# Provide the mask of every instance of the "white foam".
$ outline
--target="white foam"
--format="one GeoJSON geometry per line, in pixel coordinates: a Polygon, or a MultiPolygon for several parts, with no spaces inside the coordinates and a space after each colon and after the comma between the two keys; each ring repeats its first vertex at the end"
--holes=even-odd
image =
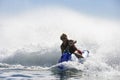
{"type": "Polygon", "coordinates": [[[42,8],[39,8],[35,10],[30,11],[7,19],[1,20],[0,21],[0,54],[4,54],[0,56],[1,60],[3,63],[16,64],[16,63],[24,65],[41,65],[49,63],[49,65],[55,64],[60,55],[60,49],[59,45],[61,44],[59,37],[62,33],[67,33],[69,38],[71,38],[75,40],[77,40],[77,47],[81,49],[86,49],[90,51],[92,56],[88,61],[84,66],[89,66],[86,68],[93,70],[95,70],[100,67],[100,69],[105,70],[103,69],[111,67],[117,70],[120,70],[118,66],[120,65],[119,60],[119,56],[120,48],[119,50],[120,44],[120,39],[119,34],[120,36],[119,27],[119,21],[115,21],[111,20],[103,19],[82,14],[66,8],[56,7],[46,7],[42,8]],[[33,46],[32,48],[30,47],[33,46]],[[113,65],[115,66],[110,66],[113,65]]]}

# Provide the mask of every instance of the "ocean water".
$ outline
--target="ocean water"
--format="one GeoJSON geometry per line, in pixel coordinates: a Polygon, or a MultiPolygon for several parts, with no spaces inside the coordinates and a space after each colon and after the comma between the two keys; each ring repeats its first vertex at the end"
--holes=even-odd
{"type": "Polygon", "coordinates": [[[66,8],[58,7],[57,8],[53,7],[45,7],[43,8],[39,8],[35,10],[29,11],[27,11],[18,15],[16,15],[9,17],[5,17],[1,19],[0,20],[0,80],[111,80],[115,79],[116,80],[120,80],[120,60],[119,62],[120,56],[120,48],[119,50],[120,44],[120,33],[119,20],[115,20],[105,19],[98,17],[86,15],[80,13],[66,8]],[[57,63],[59,59],[61,54],[60,47],[61,42],[59,37],[62,33],[66,33],[70,39],[78,40],[77,41],[76,45],[79,49],[83,50],[87,50],[91,51],[89,56],[83,64],[71,62],[70,62],[63,64],[70,68],[72,68],[64,71],[57,70],[56,66],[60,64],[57,63]]]}

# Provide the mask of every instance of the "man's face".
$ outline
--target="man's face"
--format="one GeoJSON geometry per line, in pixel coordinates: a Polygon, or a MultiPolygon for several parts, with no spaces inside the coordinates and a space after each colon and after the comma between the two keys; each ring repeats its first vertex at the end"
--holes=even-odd
{"type": "Polygon", "coordinates": [[[69,46],[73,46],[74,45],[73,41],[69,41],[69,46]]]}
{"type": "Polygon", "coordinates": [[[63,42],[67,41],[67,38],[62,38],[62,40],[63,42]]]}

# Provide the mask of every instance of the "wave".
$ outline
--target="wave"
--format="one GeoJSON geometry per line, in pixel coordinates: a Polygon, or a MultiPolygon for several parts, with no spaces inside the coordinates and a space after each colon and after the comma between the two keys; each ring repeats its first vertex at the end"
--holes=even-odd
{"type": "MultiPolygon", "coordinates": [[[[116,69],[114,70],[120,71],[120,60],[119,62],[120,56],[120,48],[119,50],[120,44],[120,40],[119,36],[120,34],[119,30],[119,25],[117,21],[109,20],[93,17],[76,12],[72,10],[60,8],[56,8],[50,7],[49,8],[45,8],[36,10],[31,12],[27,12],[20,15],[14,16],[8,19],[2,20],[1,19],[0,28],[0,45],[0,63],[4,64],[5,63],[12,65],[19,64],[25,66],[52,66],[56,64],[61,54],[59,45],[61,44],[59,37],[62,33],[67,33],[69,38],[71,38],[77,40],[77,44],[76,45],[79,49],[83,50],[86,49],[90,51],[90,58],[82,65],[83,67],[84,65],[83,70],[97,71],[109,70],[116,69]]],[[[81,68],[81,65],[74,65],[76,66],[80,66],[81,68]]]]}
{"type": "Polygon", "coordinates": [[[25,49],[20,49],[15,51],[12,55],[10,55],[7,57],[6,57],[0,61],[3,63],[12,64],[20,64],[26,66],[50,66],[57,63],[58,60],[60,56],[59,50],[55,49],[57,48],[51,49],[52,48],[48,49],[49,48],[45,49],[41,49],[36,51],[29,51],[27,47],[27,49],[23,48],[25,49]]]}

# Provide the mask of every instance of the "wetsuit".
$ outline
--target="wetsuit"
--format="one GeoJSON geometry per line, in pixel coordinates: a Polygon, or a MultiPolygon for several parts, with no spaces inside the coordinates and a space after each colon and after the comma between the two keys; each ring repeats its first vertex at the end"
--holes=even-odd
{"type": "Polygon", "coordinates": [[[63,44],[62,42],[61,47],[62,55],[66,49],[67,50],[68,50],[71,54],[75,52],[76,51],[78,51],[79,54],[81,55],[75,54],[77,56],[75,57],[82,58],[82,56],[79,56],[82,55],[82,52],[75,47],[75,45],[69,46],[68,47],[69,41],[68,39],[66,42],[66,44],[63,44]]]}
{"type": "Polygon", "coordinates": [[[68,46],[69,40],[67,40],[66,43],[67,44],[63,44],[62,42],[61,46],[61,50],[63,54],[64,50],[68,49],[70,53],[73,53],[78,49],[74,46],[76,45],[70,46],[68,46]]]}

